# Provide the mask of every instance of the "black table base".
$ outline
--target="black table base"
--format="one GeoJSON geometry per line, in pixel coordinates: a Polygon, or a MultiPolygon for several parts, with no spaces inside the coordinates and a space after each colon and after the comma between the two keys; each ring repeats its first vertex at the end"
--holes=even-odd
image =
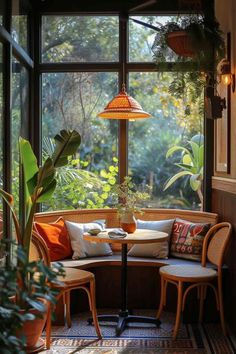
{"type": "MultiPolygon", "coordinates": [[[[107,315],[98,315],[98,321],[101,322],[112,322],[117,323],[116,330],[116,336],[120,336],[120,335],[123,331],[128,323],[147,323],[156,325],[158,328],[160,325],[160,320],[154,317],[140,316],[132,315],[127,311],[120,311],[120,313],[116,315],[115,314],[107,315]]],[[[92,318],[89,318],[88,321],[89,324],[92,324],[93,320],[92,318]]]]}
{"type": "MultiPolygon", "coordinates": [[[[159,319],[152,317],[141,316],[137,316],[133,315],[131,311],[127,309],[127,244],[122,244],[122,250],[121,254],[122,258],[121,275],[121,311],[116,315],[98,315],[98,321],[114,322],[117,323],[116,332],[117,337],[122,333],[126,326],[126,324],[133,322],[134,323],[146,323],[153,324],[159,327],[161,323],[159,319]]],[[[91,317],[87,320],[90,325],[93,321],[91,317]]]]}

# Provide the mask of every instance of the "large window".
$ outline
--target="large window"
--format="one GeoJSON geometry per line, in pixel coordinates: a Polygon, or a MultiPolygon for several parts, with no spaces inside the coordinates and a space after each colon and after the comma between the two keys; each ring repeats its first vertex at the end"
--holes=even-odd
{"type": "Polygon", "coordinates": [[[109,173],[109,169],[116,168],[117,162],[117,148],[118,126],[117,121],[102,120],[96,117],[98,112],[102,110],[105,102],[111,99],[117,90],[118,84],[118,78],[117,73],[82,72],[82,73],[75,72],[73,73],[57,73],[43,74],[42,87],[43,88],[42,103],[43,152],[50,154],[51,139],[62,129],[76,129],[81,135],[81,142],[79,153],[69,165],[71,173],[66,175],[66,167],[64,171],[65,178],[60,178],[55,195],[49,204],[54,208],[63,209],[83,207],[91,207],[104,206],[108,201],[108,186],[103,187],[100,181],[101,175],[107,176],[106,180],[112,177],[109,173]]]}
{"type": "Polygon", "coordinates": [[[42,47],[42,62],[111,62],[118,61],[119,56],[118,47],[118,35],[119,31],[118,22],[118,17],[96,16],[43,16],[42,47]]]}
{"type": "MultiPolygon", "coordinates": [[[[29,76],[30,71],[33,67],[33,62],[29,55],[28,29],[29,29],[28,15],[30,10],[30,3],[26,0],[22,1],[18,0],[2,0],[0,6],[0,23],[2,26],[0,33],[0,134],[1,138],[0,153],[1,188],[13,194],[16,210],[19,211],[19,205],[23,190],[21,187],[21,181],[19,167],[19,154],[18,143],[20,135],[27,138],[30,138],[29,129],[30,129],[29,116],[30,103],[29,76]]],[[[4,209],[7,204],[3,204],[3,212],[0,216],[0,234],[4,223],[4,237],[12,238],[13,231],[9,209],[4,209]]],[[[2,197],[0,207],[2,210],[2,197]]]]}
{"type": "MultiPolygon", "coordinates": [[[[203,96],[194,97],[191,90],[175,95],[171,87],[178,84],[178,80],[185,80],[188,73],[180,74],[174,71],[157,73],[157,69],[153,59],[152,45],[154,41],[156,32],[152,29],[130,20],[127,27],[128,31],[127,42],[120,41],[119,35],[123,30],[124,21],[116,16],[42,16],[42,23],[42,141],[43,153],[49,152],[53,136],[61,129],[76,129],[81,133],[82,141],[78,154],[68,168],[74,171],[74,178],[66,179],[64,170],[54,198],[49,207],[56,208],[102,207],[111,205],[109,192],[112,184],[118,180],[118,162],[125,165],[127,161],[119,161],[118,145],[123,128],[128,130],[128,164],[126,170],[140,186],[147,184],[151,187],[151,199],[147,205],[151,207],[163,207],[200,208],[200,203],[197,193],[191,189],[188,176],[179,179],[164,191],[167,181],[178,173],[177,163],[181,158],[181,150],[167,158],[167,151],[175,145],[188,146],[188,142],[196,135],[203,134],[203,96]],[[119,83],[125,82],[126,73],[128,80],[127,85],[129,94],[139,102],[145,110],[152,114],[152,118],[131,122],[125,125],[115,120],[102,120],[96,116],[119,90],[119,83]],[[57,73],[53,68],[53,63],[57,63],[57,73]],[[47,69],[44,74],[44,64],[47,69]]],[[[141,16],[132,18],[158,27],[158,23],[165,23],[171,17],[163,16],[141,16]]]]}

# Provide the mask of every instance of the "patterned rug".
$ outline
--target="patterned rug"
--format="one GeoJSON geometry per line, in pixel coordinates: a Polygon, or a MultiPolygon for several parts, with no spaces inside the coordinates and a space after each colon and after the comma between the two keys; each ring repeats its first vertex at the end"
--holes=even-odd
{"type": "MultiPolygon", "coordinates": [[[[54,326],[52,332],[52,342],[51,349],[41,352],[47,354],[72,354],[76,353],[83,354],[139,354],[143,353],[152,354],[156,353],[165,354],[232,354],[236,353],[234,343],[232,338],[223,336],[220,325],[216,324],[208,324],[200,325],[196,324],[188,325],[182,324],[179,333],[178,337],[175,341],[171,339],[173,326],[175,317],[173,313],[165,313],[161,316],[162,323],[159,329],[152,325],[133,323],[127,328],[124,331],[120,337],[116,337],[115,332],[115,324],[107,323],[100,324],[103,340],[97,340],[96,333],[93,326],[87,325],[87,319],[91,315],[88,313],[83,313],[72,318],[72,326],[70,329],[62,326],[54,326]]],[[[142,311],[140,310],[134,313],[140,315],[155,316],[155,311],[149,310],[142,311]]],[[[102,310],[102,313],[112,313],[107,311],[102,310]]]]}

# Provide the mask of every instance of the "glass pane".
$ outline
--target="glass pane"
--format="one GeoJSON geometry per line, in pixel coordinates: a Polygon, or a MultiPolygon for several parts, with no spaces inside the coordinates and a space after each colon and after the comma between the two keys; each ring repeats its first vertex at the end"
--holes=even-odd
{"type": "Polygon", "coordinates": [[[16,60],[15,60],[12,67],[12,192],[15,200],[15,204],[18,211],[20,190],[19,185],[19,150],[18,146],[19,136],[28,137],[28,120],[29,112],[28,108],[29,86],[28,71],[16,60]]]}
{"type": "Polygon", "coordinates": [[[118,45],[119,43],[119,34],[118,17],[110,16],[43,16],[42,23],[42,58],[43,62],[99,62],[111,62],[118,61],[119,55],[118,45]]]}
{"type": "Polygon", "coordinates": [[[3,16],[5,12],[5,1],[1,1],[0,4],[0,25],[3,25],[3,16]]]}
{"type": "MultiPolygon", "coordinates": [[[[175,16],[132,16],[129,20],[129,61],[132,62],[152,62],[155,50],[153,47],[155,41],[156,45],[155,46],[156,49],[160,43],[158,36],[159,32],[146,26],[151,25],[159,29],[163,24],[164,25],[168,22],[174,22],[178,24],[179,18],[175,16]],[[142,24],[132,21],[135,20],[143,22],[142,24]]],[[[167,49],[167,52],[163,52],[162,55],[169,59],[167,61],[174,61],[176,57],[175,53],[171,49],[167,49]]]]}
{"type": "Polygon", "coordinates": [[[26,11],[23,7],[20,1],[21,0],[12,0],[12,27],[11,34],[14,40],[23,48],[27,51],[28,50],[27,29],[27,16],[26,11]]]}
{"type": "Polygon", "coordinates": [[[151,48],[155,38],[156,31],[145,26],[134,22],[132,19],[141,21],[152,25],[156,25],[156,16],[132,16],[129,21],[129,61],[132,62],[143,62],[141,61],[151,62],[153,53],[151,48]]]}
{"type": "Polygon", "coordinates": [[[109,204],[109,196],[110,184],[112,184],[117,174],[117,121],[102,119],[97,117],[97,115],[118,91],[118,77],[117,73],[92,73],[85,72],[81,73],[51,73],[43,74],[42,111],[42,119],[43,155],[51,155],[53,143],[52,138],[62,129],[76,129],[81,135],[81,143],[78,154],[70,163],[67,169],[60,169],[59,174],[58,185],[53,197],[45,208],[51,207],[53,209],[88,208],[102,207],[109,204]]]}
{"type": "MultiPolygon", "coordinates": [[[[182,162],[183,150],[179,150],[175,152],[167,158],[166,155],[168,150],[172,147],[177,145],[185,147],[192,150],[188,142],[195,136],[203,133],[203,96],[200,92],[198,98],[192,96],[191,90],[178,98],[170,93],[169,88],[177,78],[177,73],[163,73],[161,77],[153,73],[130,73],[129,93],[142,105],[144,110],[152,114],[153,118],[144,119],[129,123],[129,172],[137,184],[149,185],[152,192],[152,198],[148,206],[153,207],[196,209],[200,209],[200,201],[198,197],[198,193],[191,188],[189,175],[181,177],[168,188],[164,190],[168,180],[182,170],[183,170],[175,164],[181,162],[191,165],[191,161],[186,156],[182,162]]],[[[202,176],[203,168],[198,176],[202,176]]],[[[193,139],[197,142],[197,136],[193,139]]],[[[199,154],[203,152],[201,147],[199,154]]],[[[189,172],[193,172],[192,167],[189,172]]]]}

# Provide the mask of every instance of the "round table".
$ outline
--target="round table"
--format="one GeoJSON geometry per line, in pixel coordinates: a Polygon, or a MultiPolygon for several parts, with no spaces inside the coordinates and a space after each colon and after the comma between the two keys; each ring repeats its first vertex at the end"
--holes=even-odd
{"type": "MultiPolygon", "coordinates": [[[[163,232],[154,230],[146,229],[138,229],[133,233],[128,235],[124,238],[110,238],[107,233],[113,229],[108,229],[107,231],[101,232],[96,236],[88,234],[84,234],[83,239],[91,242],[102,243],[118,243],[122,245],[121,260],[122,260],[121,271],[121,311],[116,315],[98,315],[98,321],[117,322],[116,335],[119,336],[125,328],[126,324],[131,322],[150,323],[154,324],[159,326],[161,321],[156,318],[143,316],[138,316],[132,315],[130,310],[127,309],[127,244],[143,244],[161,242],[167,240],[168,234],[163,232]]],[[[92,323],[92,319],[88,319],[89,323],[92,323]]]]}

